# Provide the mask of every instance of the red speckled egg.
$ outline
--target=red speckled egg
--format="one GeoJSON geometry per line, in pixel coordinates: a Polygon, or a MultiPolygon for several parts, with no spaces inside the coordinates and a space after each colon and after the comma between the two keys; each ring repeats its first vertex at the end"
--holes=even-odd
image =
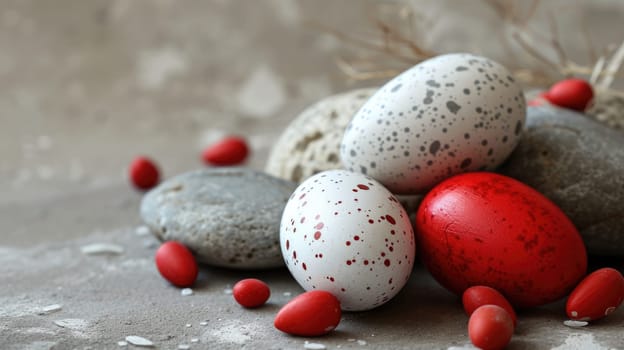
{"type": "Polygon", "coordinates": [[[574,320],[590,321],[599,319],[608,315],[616,310],[620,305],[624,299],[624,278],[618,270],[611,268],[603,268],[595,271],[582,280],[569,297],[566,306],[567,316],[574,320]]]}
{"type": "Polygon", "coordinates": [[[520,182],[508,177],[488,172],[475,172],[459,175],[445,180],[428,193],[418,210],[416,220],[416,236],[423,261],[436,280],[449,290],[459,295],[470,286],[481,285],[492,287],[505,295],[512,304],[518,307],[530,307],[552,302],[566,295],[586,273],[587,259],[584,243],[572,223],[556,205],[535,190],[520,182]]]}
{"type": "Polygon", "coordinates": [[[281,250],[287,267],[299,284],[307,291],[318,289],[330,292],[339,299],[342,309],[346,311],[363,311],[382,305],[394,297],[408,281],[415,257],[415,242],[412,225],[408,215],[394,195],[378,182],[362,174],[341,170],[330,170],[315,175],[307,179],[294,191],[284,209],[280,229],[281,250]]]}

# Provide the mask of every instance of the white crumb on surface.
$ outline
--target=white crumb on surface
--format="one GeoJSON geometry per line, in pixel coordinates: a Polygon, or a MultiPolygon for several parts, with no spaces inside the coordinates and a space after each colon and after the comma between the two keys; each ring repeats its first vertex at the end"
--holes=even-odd
{"type": "Polygon", "coordinates": [[[199,342],[199,338],[191,338],[191,343],[197,343],[199,342]]]}
{"type": "Polygon", "coordinates": [[[180,293],[181,293],[182,296],[189,296],[193,295],[193,290],[190,288],[185,288],[183,289],[182,289],[180,293]]]}
{"type": "Polygon", "coordinates": [[[207,321],[204,321],[200,322],[201,327],[202,326],[204,326],[208,325],[208,322],[207,321]]]}
{"type": "Polygon", "coordinates": [[[312,343],[308,341],[306,341],[304,345],[304,348],[310,350],[322,350],[326,349],[326,346],[322,344],[318,343],[312,343]]]}
{"type": "Polygon", "coordinates": [[[62,310],[62,305],[58,304],[52,304],[42,308],[39,314],[42,315],[53,313],[62,310]]]}
{"type": "Polygon", "coordinates": [[[150,234],[150,228],[144,225],[140,225],[142,226],[138,226],[135,230],[135,234],[139,236],[146,236],[150,234]]]}
{"type": "Polygon", "coordinates": [[[586,325],[590,324],[586,321],[569,320],[565,320],[563,323],[565,326],[575,328],[588,326],[586,325]]]}
{"type": "Polygon", "coordinates": [[[121,254],[125,251],[123,247],[115,244],[107,243],[92,243],[94,244],[89,244],[81,247],[81,252],[86,255],[102,255],[106,254],[117,255],[121,254]]]}
{"type": "Polygon", "coordinates": [[[551,350],[608,350],[608,347],[604,347],[595,341],[594,336],[590,333],[571,333],[566,339],[564,343],[559,346],[551,348],[551,350]]]}
{"type": "Polygon", "coordinates": [[[128,345],[128,342],[124,341],[118,341],[117,344],[119,347],[124,347],[128,345]]]}
{"type": "Polygon", "coordinates": [[[88,325],[88,322],[82,319],[73,319],[69,318],[71,319],[62,319],[53,321],[53,323],[59,327],[64,328],[81,331],[86,329],[88,325]]]}
{"type": "Polygon", "coordinates": [[[187,350],[191,348],[190,345],[186,344],[179,344],[177,348],[180,350],[187,350]]]}
{"type": "Polygon", "coordinates": [[[228,288],[224,289],[224,294],[231,295],[233,293],[232,289],[228,288]]]}
{"type": "Polygon", "coordinates": [[[367,345],[367,342],[363,340],[357,340],[357,343],[360,345],[367,345]]]}
{"type": "Polygon", "coordinates": [[[289,297],[293,294],[290,292],[285,292],[284,291],[283,296],[289,297]]]}
{"type": "Polygon", "coordinates": [[[145,338],[138,336],[132,335],[126,337],[125,340],[129,343],[136,346],[150,347],[155,346],[153,342],[145,338]]]}
{"type": "Polygon", "coordinates": [[[186,326],[184,327],[189,328],[193,326],[189,323],[188,323],[184,325],[186,326]]]}

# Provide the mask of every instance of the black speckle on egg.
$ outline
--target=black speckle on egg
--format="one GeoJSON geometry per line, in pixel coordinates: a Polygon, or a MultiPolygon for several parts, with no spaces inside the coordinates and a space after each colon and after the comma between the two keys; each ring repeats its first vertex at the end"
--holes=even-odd
{"type": "Polygon", "coordinates": [[[448,109],[451,113],[456,114],[460,109],[462,107],[453,101],[448,101],[446,104],[446,105],[448,109]]]}
{"type": "Polygon", "coordinates": [[[472,162],[472,160],[471,158],[467,158],[463,160],[460,165],[460,168],[464,169],[468,167],[469,167],[472,162]]]}
{"type": "Polygon", "coordinates": [[[462,66],[457,66],[455,70],[459,72],[460,71],[464,71],[468,70],[468,67],[462,66]]]}
{"type": "Polygon", "coordinates": [[[427,85],[433,88],[439,88],[440,86],[441,85],[434,80],[429,80],[426,82],[426,86],[427,85]]]}
{"type": "Polygon", "coordinates": [[[520,121],[518,121],[515,128],[515,135],[519,135],[522,129],[522,122],[520,121]]]}
{"type": "Polygon", "coordinates": [[[440,142],[437,140],[430,145],[429,150],[430,153],[435,156],[438,151],[440,148],[440,142]]]}
{"type": "Polygon", "coordinates": [[[434,96],[434,91],[430,90],[427,90],[425,99],[423,101],[424,104],[431,104],[433,101],[432,97],[434,96]]]}
{"type": "Polygon", "coordinates": [[[470,95],[470,89],[466,88],[464,90],[463,88],[463,93],[466,95],[470,95]]]}
{"type": "Polygon", "coordinates": [[[358,154],[354,151],[356,150],[351,149],[353,150],[350,150],[350,154],[353,158],[354,157],[358,154]]]}
{"type": "Polygon", "coordinates": [[[395,86],[391,89],[391,93],[392,91],[393,93],[399,90],[402,86],[402,84],[399,84],[395,86]]]}

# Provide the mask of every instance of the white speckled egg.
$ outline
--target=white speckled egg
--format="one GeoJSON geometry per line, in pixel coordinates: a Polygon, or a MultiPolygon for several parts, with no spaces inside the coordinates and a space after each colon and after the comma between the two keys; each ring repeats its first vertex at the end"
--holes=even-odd
{"type": "Polygon", "coordinates": [[[339,299],[343,310],[358,311],[370,309],[385,303],[397,294],[406,283],[412,270],[415,254],[415,245],[413,229],[407,214],[394,195],[379,183],[365,175],[344,170],[330,170],[312,176],[302,183],[291,196],[283,212],[280,229],[281,250],[286,264],[292,275],[305,290],[324,290],[332,293],[339,299]]]}
{"type": "Polygon", "coordinates": [[[462,172],[494,169],[504,161],[516,146],[523,128],[526,112],[525,102],[522,90],[505,67],[487,58],[466,54],[448,54],[426,60],[397,76],[386,84],[364,104],[354,117],[347,128],[341,146],[341,157],[345,168],[366,174],[378,180],[394,193],[409,194],[423,193],[439,182],[451,176],[462,172]]]}

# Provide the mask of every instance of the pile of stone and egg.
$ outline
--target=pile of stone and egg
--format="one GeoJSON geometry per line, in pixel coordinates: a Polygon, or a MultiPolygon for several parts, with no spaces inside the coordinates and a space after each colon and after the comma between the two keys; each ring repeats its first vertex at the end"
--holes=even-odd
{"type": "MultiPolygon", "coordinates": [[[[243,168],[214,168],[183,174],[168,180],[145,196],[141,209],[141,215],[154,234],[163,241],[177,240],[190,249],[198,261],[211,265],[240,269],[274,268],[284,264],[279,235],[281,218],[285,206],[298,184],[323,171],[342,168],[340,146],[349,123],[367,101],[379,91],[395,89],[400,84],[393,84],[396,78],[381,89],[362,89],[330,97],[310,107],[289,125],[275,145],[269,158],[265,173],[243,168]]],[[[623,256],[624,251],[624,219],[622,204],[624,200],[624,137],[618,129],[622,124],[621,111],[595,104],[586,115],[568,109],[550,105],[547,94],[539,105],[527,109],[525,126],[517,146],[496,171],[525,183],[553,201],[571,220],[580,233],[589,255],[623,256]],[[592,120],[588,116],[611,121],[609,126],[592,120]],[[609,110],[615,117],[604,115],[609,110]]],[[[415,213],[422,197],[417,195],[400,195],[399,198],[410,216],[415,213]]],[[[423,84],[440,85],[434,79],[423,84]]],[[[427,86],[423,86],[422,94],[426,97],[427,86]]],[[[458,104],[449,104],[451,111],[458,104]]]]}

